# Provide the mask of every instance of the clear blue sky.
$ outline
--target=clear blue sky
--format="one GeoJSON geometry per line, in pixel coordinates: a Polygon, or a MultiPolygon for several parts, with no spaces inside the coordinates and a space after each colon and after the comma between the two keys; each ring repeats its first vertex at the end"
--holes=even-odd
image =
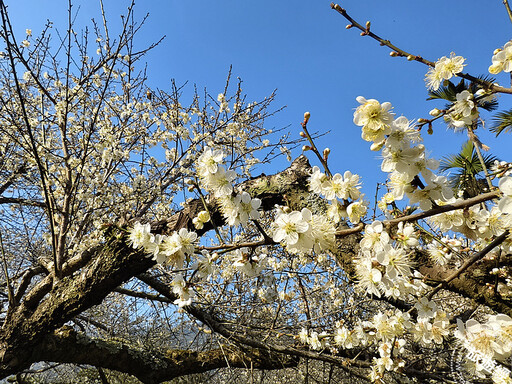
{"type": "MultiPolygon", "coordinates": [[[[385,174],[380,171],[380,159],[360,137],[360,129],[352,123],[353,110],[357,105],[355,98],[360,95],[392,103],[397,114],[413,119],[428,117],[429,110],[444,103],[426,101],[427,93],[424,83],[425,66],[399,58],[391,58],[388,50],[369,38],[360,37],[358,30],[345,30],[346,20],[330,8],[330,2],[325,0],[280,1],[276,0],[245,1],[241,0],[147,0],[136,3],[135,14],[139,19],[149,12],[149,19],[138,37],[138,44],[142,47],[166,35],[164,42],[147,56],[150,85],[169,90],[170,79],[175,78],[179,84],[188,81],[191,86],[206,87],[214,96],[222,90],[229,66],[233,64],[233,74],[242,78],[249,100],[258,100],[278,89],[276,108],[286,105],[286,109],[268,122],[269,127],[286,127],[298,136],[304,111],[311,111],[310,130],[331,132],[318,141],[319,148],[330,147],[332,152],[330,162],[333,171],[342,173],[348,169],[362,176],[368,197],[373,198],[376,181],[385,181],[385,174]]],[[[359,22],[371,20],[373,32],[388,39],[401,48],[434,61],[452,51],[467,58],[466,71],[475,75],[486,74],[491,61],[492,52],[510,39],[512,28],[501,0],[443,0],[417,1],[347,0],[339,3],[359,22]]],[[[57,28],[64,30],[67,16],[67,0],[7,0],[12,20],[20,39],[26,28],[32,28],[35,35],[40,31],[46,19],[53,20],[57,28]]],[[[450,133],[442,123],[434,127],[435,135],[425,138],[425,145],[435,158],[458,151],[466,136],[450,133]]],[[[490,146],[493,154],[509,161],[511,136],[506,134],[498,141],[489,132],[480,132],[482,141],[490,146]]],[[[81,27],[98,15],[99,3],[93,0],[76,0],[74,6],[80,9],[76,20],[81,27]]],[[[122,0],[105,0],[110,21],[116,22],[130,2],[122,0]]],[[[511,103],[503,95],[500,99],[500,109],[509,109],[511,103]]],[[[507,75],[501,74],[496,77],[503,86],[511,80],[507,75]]]]}

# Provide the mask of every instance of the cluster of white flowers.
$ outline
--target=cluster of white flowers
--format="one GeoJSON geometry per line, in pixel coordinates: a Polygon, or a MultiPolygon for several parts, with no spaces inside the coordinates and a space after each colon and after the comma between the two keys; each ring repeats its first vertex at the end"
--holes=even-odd
{"type": "Polygon", "coordinates": [[[356,265],[356,273],[359,280],[358,285],[363,292],[379,297],[383,295],[396,298],[407,294],[418,295],[424,290],[424,286],[414,278],[414,274],[411,269],[412,265],[407,251],[411,245],[417,243],[417,238],[411,226],[402,227],[400,232],[395,241],[385,230],[383,224],[379,221],[375,221],[370,225],[366,225],[364,236],[360,243],[360,249],[358,257],[355,261],[356,265]]]}
{"type": "Polygon", "coordinates": [[[182,274],[177,274],[171,283],[172,288],[174,293],[180,297],[174,301],[174,304],[177,304],[180,308],[191,304],[193,299],[195,295],[193,290],[191,286],[184,279],[182,274]]]}
{"type": "Polygon", "coordinates": [[[287,250],[293,253],[303,253],[313,250],[318,253],[330,250],[335,243],[335,230],[334,223],[322,215],[313,214],[309,209],[305,208],[300,211],[295,211],[288,213],[280,210],[273,224],[274,229],[273,234],[273,240],[281,243],[286,246],[287,250]]]}
{"type": "MultiPolygon", "coordinates": [[[[221,165],[224,161],[224,152],[220,150],[215,150],[205,147],[196,164],[197,172],[200,178],[201,186],[212,194],[217,198],[221,206],[221,210],[229,225],[247,224],[249,219],[256,220],[260,218],[260,212],[258,211],[261,205],[261,200],[257,198],[253,198],[245,191],[234,195],[234,190],[232,182],[236,177],[236,173],[231,170],[227,170],[221,165]]],[[[197,219],[199,225],[200,219],[197,219]]]]}
{"type": "Polygon", "coordinates": [[[136,249],[143,248],[145,252],[152,255],[153,259],[160,263],[165,263],[179,268],[183,268],[186,257],[189,257],[194,254],[197,235],[195,232],[189,232],[186,228],[182,228],[178,231],[173,233],[169,236],[151,233],[150,223],[144,224],[136,222],[133,227],[128,230],[128,242],[136,249]]]}
{"type": "Polygon", "coordinates": [[[503,71],[506,72],[512,72],[512,41],[509,41],[501,48],[495,50],[492,59],[492,64],[488,69],[491,74],[497,74],[503,71]]]}
{"type": "Polygon", "coordinates": [[[366,214],[368,203],[362,199],[365,197],[360,192],[361,184],[359,180],[359,175],[346,171],[343,176],[337,172],[332,178],[321,172],[319,167],[314,166],[309,180],[309,190],[324,197],[331,202],[327,214],[328,218],[336,224],[343,218],[348,218],[353,223],[358,223],[362,217],[366,214]],[[345,203],[342,203],[337,199],[343,199],[345,203]]]}
{"type": "Polygon", "coordinates": [[[236,177],[236,173],[231,170],[227,170],[221,165],[224,160],[224,152],[220,150],[213,150],[207,147],[206,147],[198,159],[196,164],[197,172],[200,178],[202,186],[207,190],[213,193],[214,197],[219,198],[225,196],[230,196],[233,192],[232,182],[236,177]]]}
{"type": "Polygon", "coordinates": [[[450,109],[448,113],[444,116],[445,121],[450,125],[456,128],[462,128],[466,126],[471,126],[475,120],[479,117],[479,112],[476,104],[474,100],[474,95],[467,90],[461,92],[456,94],[456,100],[453,105],[450,109]]]}
{"type": "Polygon", "coordinates": [[[457,322],[457,329],[454,334],[456,337],[468,351],[470,355],[474,354],[478,355],[480,364],[476,364],[476,369],[478,373],[487,374],[491,374],[495,383],[509,383],[512,381],[509,370],[502,371],[503,367],[495,364],[494,361],[504,361],[512,355],[512,320],[509,316],[502,314],[488,316],[486,323],[481,323],[474,319],[468,320],[465,324],[459,319],[457,322]],[[504,381],[498,381],[494,379],[500,378],[504,381]],[[497,369],[497,373],[493,371],[497,369]]]}
{"type": "Polygon", "coordinates": [[[240,249],[235,250],[231,255],[232,262],[234,267],[245,275],[249,277],[253,277],[259,275],[262,270],[266,267],[266,261],[267,255],[263,253],[259,253],[244,247],[240,249]]]}
{"type": "Polygon", "coordinates": [[[433,68],[430,68],[426,75],[425,79],[427,83],[427,86],[429,89],[436,90],[440,87],[442,81],[448,80],[462,71],[465,64],[464,63],[465,59],[461,56],[455,56],[455,53],[452,52],[449,57],[444,56],[438,60],[433,68]]]}
{"type": "MultiPolygon", "coordinates": [[[[406,194],[412,204],[418,203],[423,210],[430,209],[433,201],[438,202],[446,201],[454,195],[446,177],[434,175],[433,170],[437,169],[439,162],[426,156],[424,144],[414,144],[422,140],[419,132],[409,120],[402,116],[390,121],[391,116],[388,112],[385,119],[381,119],[381,126],[386,128],[372,146],[372,150],[382,150],[383,161],[381,167],[382,171],[390,173],[388,185],[395,200],[401,200],[406,194]],[[427,185],[421,185],[419,177],[420,173],[427,185]]],[[[354,114],[354,121],[360,122],[362,111],[359,106],[354,114]]],[[[376,126],[378,118],[376,113],[373,123],[376,126]]],[[[386,103],[386,110],[391,108],[390,103],[386,103]]],[[[372,104],[381,105],[373,99],[372,104]]],[[[365,98],[357,97],[359,101],[365,98]]]]}
{"type": "Polygon", "coordinates": [[[498,177],[501,177],[508,176],[512,175],[512,163],[511,163],[504,161],[495,160],[493,164],[490,169],[490,172],[498,177]]]}
{"type": "Polygon", "coordinates": [[[369,348],[374,348],[380,357],[374,359],[374,363],[372,375],[374,381],[382,377],[385,371],[397,371],[404,366],[404,362],[399,356],[404,350],[406,344],[405,335],[411,332],[416,339],[426,346],[432,343],[442,344],[444,337],[449,334],[449,322],[444,312],[438,310],[435,304],[423,298],[416,306],[418,313],[418,320],[416,324],[412,320],[410,314],[397,309],[393,312],[375,314],[371,320],[364,321],[360,320],[351,328],[347,327],[343,322],[337,322],[333,333],[310,331],[304,328],[300,332],[298,337],[301,342],[314,350],[323,350],[328,349],[335,352],[337,348],[346,349],[352,349],[360,347],[369,348]]]}

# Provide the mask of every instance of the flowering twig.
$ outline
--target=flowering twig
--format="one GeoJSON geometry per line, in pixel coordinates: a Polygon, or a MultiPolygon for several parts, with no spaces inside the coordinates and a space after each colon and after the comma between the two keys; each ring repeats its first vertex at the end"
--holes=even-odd
{"type": "Polygon", "coordinates": [[[429,66],[434,67],[435,63],[427,60],[418,55],[411,54],[401,49],[394,45],[388,40],[382,38],[370,31],[370,25],[368,21],[365,26],[363,26],[349,16],[345,9],[344,9],[338,4],[331,3],[331,8],[335,10],[347,19],[351,23],[347,27],[347,29],[354,27],[362,31],[360,36],[369,36],[378,41],[381,46],[386,46],[396,53],[392,55],[394,56],[406,57],[410,61],[415,60],[429,66]]]}
{"type": "MultiPolygon", "coordinates": [[[[382,38],[370,31],[370,24],[368,21],[365,26],[363,26],[349,16],[346,10],[342,8],[339,4],[331,3],[331,8],[335,10],[348,20],[351,23],[347,25],[347,29],[354,27],[362,31],[361,36],[368,36],[379,42],[381,46],[385,46],[391,49],[393,51],[389,54],[394,57],[405,57],[409,61],[417,61],[430,67],[434,67],[436,63],[425,59],[419,55],[412,54],[401,49],[394,45],[388,40],[382,38]]],[[[457,73],[457,76],[468,80],[494,92],[512,94],[512,88],[506,88],[481,79],[465,73],[457,73]]]]}
{"type": "Polygon", "coordinates": [[[198,250],[217,251],[221,250],[225,250],[226,252],[242,248],[256,248],[260,246],[278,244],[271,239],[269,237],[267,241],[265,239],[252,242],[226,244],[224,244],[213,246],[199,246],[195,248],[198,250]]]}
{"type": "Polygon", "coordinates": [[[476,262],[482,258],[494,248],[504,242],[510,233],[508,229],[499,236],[483,249],[481,251],[477,252],[460,267],[460,268],[445,279],[427,296],[429,300],[441,289],[452,281],[459,276],[472,265],[476,262]]]}
{"type": "Polygon", "coordinates": [[[327,164],[327,160],[329,152],[327,148],[324,150],[323,157],[319,152],[307,128],[307,124],[311,115],[307,111],[304,115],[304,119],[301,125],[303,129],[303,132],[301,132],[301,136],[307,138],[310,144],[308,149],[313,151],[316,155],[322,164],[327,175],[332,178],[332,174],[329,169],[327,164]]]}
{"type": "Polygon", "coordinates": [[[450,204],[439,206],[429,210],[389,220],[383,221],[384,226],[389,227],[396,225],[401,222],[408,222],[418,220],[435,215],[446,212],[472,206],[498,197],[502,193],[498,190],[485,193],[472,198],[460,201],[450,204]]]}

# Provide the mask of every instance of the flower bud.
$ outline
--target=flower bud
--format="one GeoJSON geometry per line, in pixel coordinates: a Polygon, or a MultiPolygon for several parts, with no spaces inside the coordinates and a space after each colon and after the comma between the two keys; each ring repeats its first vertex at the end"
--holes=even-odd
{"type": "Polygon", "coordinates": [[[304,115],[304,122],[307,123],[310,117],[310,112],[305,112],[304,115]]]}
{"type": "Polygon", "coordinates": [[[396,57],[400,54],[399,53],[395,51],[391,51],[393,52],[390,52],[390,56],[392,57],[396,57]]]}
{"type": "Polygon", "coordinates": [[[302,148],[302,150],[303,152],[311,150],[311,147],[306,145],[305,144],[302,148]]]}
{"type": "Polygon", "coordinates": [[[369,31],[371,24],[371,22],[369,21],[367,21],[365,27],[367,31],[369,31]]]}
{"type": "Polygon", "coordinates": [[[347,24],[345,28],[348,29],[352,28],[354,26],[352,24],[348,24],[348,26],[347,24]]]}
{"type": "Polygon", "coordinates": [[[438,117],[441,113],[441,111],[439,109],[436,108],[432,109],[429,113],[430,115],[434,117],[438,117]]]}
{"type": "Polygon", "coordinates": [[[415,56],[413,55],[408,55],[407,58],[408,61],[412,61],[415,60],[415,56]]]}
{"type": "Polygon", "coordinates": [[[328,160],[327,159],[330,153],[330,149],[329,148],[325,148],[323,152],[323,156],[324,160],[328,160]]]}

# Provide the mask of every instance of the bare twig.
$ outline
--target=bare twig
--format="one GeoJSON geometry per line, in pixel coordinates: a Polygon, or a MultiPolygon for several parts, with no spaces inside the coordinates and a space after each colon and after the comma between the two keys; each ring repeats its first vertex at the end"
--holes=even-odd
{"type": "Polygon", "coordinates": [[[508,0],[503,0],[503,4],[504,4],[507,11],[508,16],[511,22],[512,22],[512,11],[509,4],[508,0]]]}

